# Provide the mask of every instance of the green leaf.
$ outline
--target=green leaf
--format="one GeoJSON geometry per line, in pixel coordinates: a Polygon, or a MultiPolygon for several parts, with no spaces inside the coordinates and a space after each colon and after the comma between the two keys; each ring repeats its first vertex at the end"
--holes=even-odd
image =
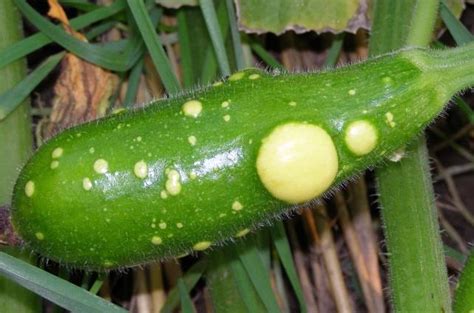
{"type": "Polygon", "coordinates": [[[455,16],[451,11],[447,5],[445,0],[441,0],[440,5],[440,14],[443,21],[458,45],[462,45],[470,42],[474,40],[474,36],[465,27],[455,16]]]}
{"type": "Polygon", "coordinates": [[[278,221],[271,231],[274,244],[282,264],[295,293],[299,303],[301,312],[307,312],[306,306],[303,294],[297,273],[294,264],[290,247],[282,221],[278,221]]]}
{"type": "Polygon", "coordinates": [[[131,34],[129,43],[123,51],[116,51],[99,45],[87,43],[76,38],[70,35],[60,28],[48,21],[23,0],[15,0],[16,4],[24,16],[36,27],[51,39],[68,50],[91,63],[96,64],[107,69],[115,71],[125,71],[131,68],[141,56],[143,51],[143,42],[138,36],[131,34]]]}
{"type": "MultiPolygon", "coordinates": [[[[1,51],[0,52],[0,68],[1,68],[10,63],[21,58],[34,51],[52,42],[44,33],[37,33],[16,43],[1,51]]],[[[73,29],[81,29],[94,23],[107,18],[116,14],[123,10],[126,6],[125,0],[118,0],[109,6],[100,8],[89,13],[80,16],[71,20],[70,22],[73,29]]]]}
{"type": "Polygon", "coordinates": [[[230,69],[229,62],[227,56],[223,37],[220,28],[216,12],[214,5],[213,0],[201,0],[200,5],[207,27],[216,55],[222,76],[226,76],[230,75],[230,69]]]}
{"type": "Polygon", "coordinates": [[[182,6],[194,6],[198,5],[198,0],[156,0],[157,3],[165,7],[170,8],[178,8],[182,6]]]}
{"type": "Polygon", "coordinates": [[[95,312],[99,313],[126,312],[126,311],[111,303],[91,293],[62,279],[27,263],[18,259],[12,257],[0,251],[0,274],[14,281],[32,291],[70,311],[77,312],[95,312]]]}
{"type": "MultiPolygon", "coordinates": [[[[183,276],[183,280],[187,290],[189,291],[192,290],[202,276],[207,267],[207,262],[203,259],[202,259],[196,263],[190,268],[187,271],[183,276]]],[[[179,304],[179,292],[176,286],[169,293],[165,303],[161,309],[161,313],[172,313],[179,304]]]]}
{"type": "Polygon", "coordinates": [[[140,32],[147,47],[154,65],[160,76],[167,91],[171,94],[178,92],[180,89],[179,83],[176,78],[173,72],[170,64],[159,37],[156,33],[155,27],[143,2],[134,0],[127,0],[127,2],[140,32]]]}
{"type": "Polygon", "coordinates": [[[246,31],[260,33],[269,32],[273,32],[278,34],[288,30],[293,30],[297,32],[312,30],[319,32],[331,31],[335,32],[348,31],[354,32],[359,28],[368,28],[368,22],[364,15],[367,12],[359,11],[360,0],[310,0],[302,1],[278,0],[268,1],[254,0],[236,1],[239,14],[240,24],[246,31]]]}
{"type": "Polygon", "coordinates": [[[192,313],[195,311],[193,305],[192,301],[189,296],[187,288],[182,278],[178,278],[177,284],[179,292],[181,305],[181,312],[186,313],[192,313]]]}
{"type": "Polygon", "coordinates": [[[0,95],[0,121],[4,119],[20,104],[25,100],[34,89],[56,66],[61,60],[65,53],[59,53],[52,56],[47,59],[23,80],[13,88],[0,95]]]}
{"type": "MultiPolygon", "coordinates": [[[[260,256],[255,244],[248,244],[244,245],[238,245],[238,249],[240,261],[249,276],[252,283],[268,312],[280,312],[277,302],[270,283],[270,277],[265,265],[260,256]]],[[[245,241],[248,243],[251,241],[245,241]]]]}

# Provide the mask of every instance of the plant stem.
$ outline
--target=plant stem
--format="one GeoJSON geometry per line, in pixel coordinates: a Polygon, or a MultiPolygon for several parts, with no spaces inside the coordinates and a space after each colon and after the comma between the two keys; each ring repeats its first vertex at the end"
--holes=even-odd
{"type": "MultiPolygon", "coordinates": [[[[389,253],[389,265],[391,294],[394,311],[405,312],[450,312],[451,309],[446,268],[434,202],[433,190],[429,170],[427,151],[424,138],[420,138],[407,152],[407,157],[398,162],[380,168],[377,173],[387,249],[389,253]]],[[[374,29],[370,50],[372,55],[383,53],[407,45],[425,46],[430,42],[433,26],[436,18],[438,0],[420,0],[402,1],[380,0],[376,2],[374,29]]]]}

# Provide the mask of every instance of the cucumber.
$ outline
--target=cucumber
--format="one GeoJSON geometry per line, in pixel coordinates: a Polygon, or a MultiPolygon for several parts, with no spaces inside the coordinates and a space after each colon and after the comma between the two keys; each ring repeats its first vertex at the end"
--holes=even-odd
{"type": "Polygon", "coordinates": [[[204,250],[230,239],[241,237],[261,225],[321,196],[351,177],[391,156],[425,128],[442,110],[453,94],[473,83],[473,50],[471,45],[462,48],[440,51],[413,49],[401,51],[335,70],[315,73],[277,74],[251,69],[238,72],[205,88],[152,103],[144,109],[120,113],[66,130],[40,147],[22,170],[14,190],[12,213],[12,223],[17,233],[29,247],[46,257],[70,266],[96,270],[127,267],[204,250]]]}

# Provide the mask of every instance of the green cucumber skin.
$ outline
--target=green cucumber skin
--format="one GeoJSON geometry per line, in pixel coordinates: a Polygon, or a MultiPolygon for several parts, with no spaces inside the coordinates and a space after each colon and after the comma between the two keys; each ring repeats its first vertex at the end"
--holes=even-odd
{"type": "Polygon", "coordinates": [[[456,90],[443,86],[440,75],[413,64],[432,59],[429,53],[421,50],[412,50],[384,56],[362,63],[326,72],[317,73],[272,75],[255,69],[245,70],[242,78],[170,99],[156,101],[144,109],[114,115],[66,130],[40,147],[23,169],[17,182],[13,198],[12,223],[25,243],[44,256],[70,266],[92,269],[105,269],[136,265],[188,253],[197,242],[208,241],[216,244],[233,237],[242,229],[251,229],[288,210],[289,205],[274,198],[262,184],[256,170],[256,160],[261,142],[275,127],[290,122],[304,122],[320,126],[331,136],[337,150],[339,164],[334,186],[389,156],[422,130],[440,111],[456,90]],[[377,130],[379,140],[375,148],[367,155],[358,157],[349,150],[344,141],[344,131],[349,122],[358,120],[368,120],[377,130]],[[181,192],[163,199],[159,196],[167,180],[166,169],[176,169],[181,175],[181,192]],[[182,104],[189,100],[199,100],[202,104],[202,112],[196,119],[182,114],[182,104]],[[148,166],[148,176],[142,180],[134,174],[134,165],[142,159],[148,166]],[[100,175],[94,171],[93,164],[98,158],[108,161],[108,172],[100,175]],[[25,184],[34,181],[34,194],[29,198],[25,193],[25,184]],[[64,150],[62,156],[53,160],[52,153],[58,146],[64,150]],[[93,185],[89,191],[84,189],[83,180],[87,176],[93,185]],[[388,111],[392,114],[395,125],[390,126],[385,118],[388,111]],[[231,208],[235,200],[244,207],[237,211],[231,208]],[[193,146],[188,141],[188,136],[195,136],[198,142],[193,146]],[[155,236],[161,237],[161,244],[153,244],[151,240],[155,236]],[[51,162],[58,160],[58,167],[51,170],[51,162]],[[223,100],[231,103],[226,109],[221,106],[223,100]],[[260,74],[258,79],[249,79],[251,74],[260,74]],[[197,174],[195,180],[190,177],[192,170],[197,174]],[[293,100],[297,106],[289,105],[293,100]]]}

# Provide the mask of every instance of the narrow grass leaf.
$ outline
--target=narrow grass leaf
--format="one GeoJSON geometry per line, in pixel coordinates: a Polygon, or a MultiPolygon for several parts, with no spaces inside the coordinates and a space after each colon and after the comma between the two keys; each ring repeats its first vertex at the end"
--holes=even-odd
{"type": "Polygon", "coordinates": [[[174,74],[165,51],[163,47],[160,39],[155,30],[155,28],[143,1],[127,0],[127,2],[140,32],[142,36],[153,62],[160,76],[167,91],[171,94],[178,92],[180,88],[177,78],[174,74]]]}
{"type": "Polygon", "coordinates": [[[255,247],[255,245],[238,245],[239,259],[251,280],[253,285],[256,290],[266,309],[270,312],[280,312],[277,302],[270,283],[270,278],[267,270],[260,256],[258,251],[255,247]]]}
{"type": "Polygon", "coordinates": [[[192,300],[191,300],[186,286],[182,278],[178,278],[177,285],[179,290],[181,306],[181,312],[184,313],[193,313],[194,311],[192,300]]]}
{"type": "Polygon", "coordinates": [[[343,33],[336,35],[330,48],[328,52],[328,54],[324,64],[325,66],[331,68],[335,66],[336,64],[341,51],[344,39],[344,33],[343,33]]]}
{"type": "Polygon", "coordinates": [[[68,310],[74,312],[108,313],[117,312],[126,312],[126,311],[111,303],[97,296],[92,294],[85,290],[36,267],[0,251],[0,274],[16,282],[26,288],[36,293],[68,310]]]}
{"type": "Polygon", "coordinates": [[[55,42],[87,61],[113,71],[125,71],[131,68],[142,54],[143,50],[143,43],[139,37],[132,34],[129,43],[124,51],[115,51],[111,49],[107,49],[99,45],[87,43],[75,38],[43,17],[37,12],[24,0],[14,0],[17,6],[25,17],[37,28],[55,42]]]}
{"type": "Polygon", "coordinates": [[[294,291],[299,303],[301,312],[307,312],[307,310],[301,286],[295,267],[290,247],[283,224],[280,220],[273,228],[272,226],[271,232],[274,244],[279,257],[294,291]]]}
{"type": "Polygon", "coordinates": [[[66,7],[73,8],[83,11],[87,11],[85,12],[91,11],[97,8],[99,6],[86,0],[61,0],[59,1],[61,5],[66,7]]]}
{"type": "Polygon", "coordinates": [[[252,40],[250,46],[253,52],[260,58],[269,66],[275,69],[285,70],[284,69],[284,67],[280,64],[276,58],[272,56],[269,52],[265,50],[261,44],[255,40],[252,40]]]}
{"type": "Polygon", "coordinates": [[[127,108],[132,108],[135,102],[139,86],[140,80],[144,65],[144,60],[142,57],[132,69],[129,76],[127,90],[124,101],[124,106],[127,108]]]}
{"type": "MultiPolygon", "coordinates": [[[[190,268],[187,271],[183,276],[183,280],[187,290],[189,291],[192,290],[202,276],[207,267],[207,262],[203,259],[202,259],[196,263],[190,268]]],[[[161,309],[161,313],[171,313],[175,311],[175,309],[179,304],[179,292],[175,286],[169,293],[165,303],[161,309]]]]}
{"type": "Polygon", "coordinates": [[[89,290],[89,292],[93,294],[97,294],[100,290],[103,284],[103,280],[99,278],[97,278],[94,282],[93,284],[89,290]]]}
{"type": "MultiPolygon", "coordinates": [[[[8,64],[21,58],[52,42],[52,40],[43,33],[36,33],[36,34],[20,41],[1,51],[0,52],[0,68],[2,68],[8,64]]],[[[117,0],[109,6],[100,8],[89,13],[80,16],[71,20],[70,21],[72,28],[76,29],[81,29],[94,23],[112,16],[122,11],[126,6],[125,0],[117,0]]]]}
{"type": "Polygon", "coordinates": [[[231,35],[234,51],[237,68],[239,70],[245,68],[245,62],[243,54],[242,46],[241,42],[240,33],[238,29],[237,20],[234,7],[234,2],[231,0],[226,0],[226,6],[229,18],[230,29],[231,35]]]}
{"type": "Polygon", "coordinates": [[[7,115],[16,109],[15,108],[23,102],[23,101],[34,89],[56,66],[61,60],[65,53],[59,53],[48,58],[23,80],[13,88],[0,95],[0,121],[6,118],[7,115]]]}
{"type": "Polygon", "coordinates": [[[224,42],[223,35],[220,28],[219,23],[213,1],[211,0],[201,0],[200,5],[209,33],[216,55],[222,76],[226,76],[230,75],[230,68],[228,60],[224,42]]]}
{"type": "Polygon", "coordinates": [[[184,89],[190,88],[193,84],[193,77],[191,47],[191,40],[187,25],[186,24],[186,11],[182,9],[177,12],[178,28],[178,33],[180,48],[180,56],[182,75],[182,81],[184,89]]]}
{"type": "Polygon", "coordinates": [[[110,20],[112,21],[107,21],[96,26],[87,31],[86,35],[86,39],[91,40],[99,36],[113,28],[117,23],[116,21],[110,20]]]}
{"type": "Polygon", "coordinates": [[[463,45],[473,40],[474,40],[474,35],[471,34],[469,30],[467,30],[465,26],[458,20],[450,10],[445,1],[446,0],[441,0],[440,5],[440,15],[444,23],[458,45],[463,45]]]}

